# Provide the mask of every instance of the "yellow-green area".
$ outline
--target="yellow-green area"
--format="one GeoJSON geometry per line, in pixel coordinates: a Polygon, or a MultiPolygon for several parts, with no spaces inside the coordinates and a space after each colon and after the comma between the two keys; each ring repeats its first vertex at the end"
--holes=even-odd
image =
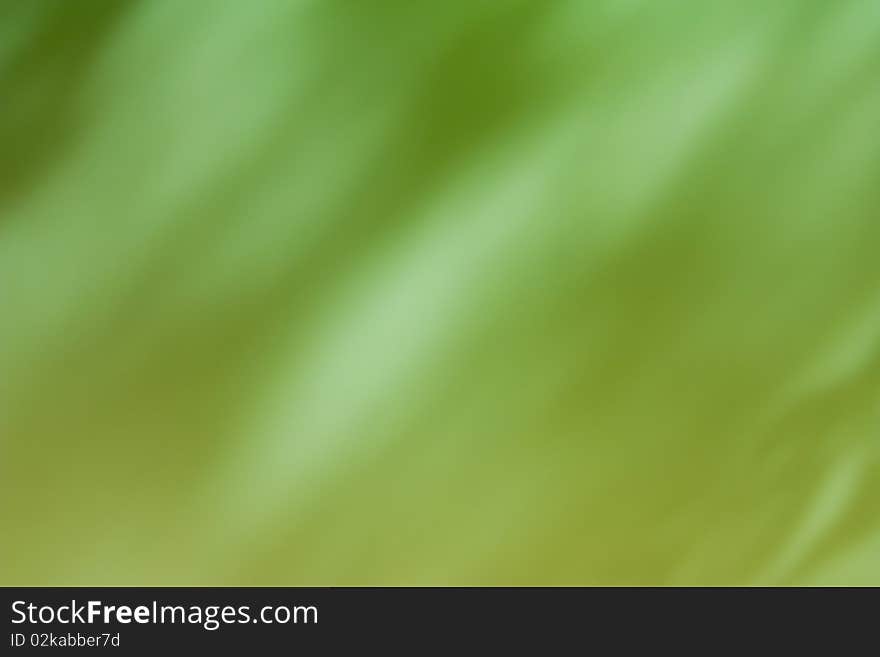
{"type": "Polygon", "coordinates": [[[880,2],[868,0],[285,0],[3,1],[0,5],[0,585],[583,585],[857,585],[880,584],[880,2]]]}

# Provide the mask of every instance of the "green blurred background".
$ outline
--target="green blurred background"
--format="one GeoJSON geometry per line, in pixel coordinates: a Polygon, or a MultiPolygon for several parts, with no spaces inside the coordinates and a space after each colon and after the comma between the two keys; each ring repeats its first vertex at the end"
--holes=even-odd
{"type": "Polygon", "coordinates": [[[239,2],[3,0],[0,4],[0,585],[147,585],[880,584],[880,4],[874,0],[266,0],[239,2]]]}

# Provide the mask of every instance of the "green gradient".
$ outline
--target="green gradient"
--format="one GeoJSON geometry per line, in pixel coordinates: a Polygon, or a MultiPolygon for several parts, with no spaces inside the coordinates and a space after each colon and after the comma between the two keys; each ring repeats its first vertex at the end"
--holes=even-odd
{"type": "Polygon", "coordinates": [[[35,0],[0,4],[0,584],[465,584],[880,584],[880,4],[871,0],[550,0],[148,2],[35,0]]]}

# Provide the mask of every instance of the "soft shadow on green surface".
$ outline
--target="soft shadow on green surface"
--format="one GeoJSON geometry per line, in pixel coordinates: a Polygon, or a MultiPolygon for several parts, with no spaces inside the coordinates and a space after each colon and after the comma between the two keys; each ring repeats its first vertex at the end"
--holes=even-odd
{"type": "Polygon", "coordinates": [[[880,5],[862,0],[464,1],[54,2],[4,3],[0,16],[0,584],[321,584],[880,584],[880,130],[880,5]]]}

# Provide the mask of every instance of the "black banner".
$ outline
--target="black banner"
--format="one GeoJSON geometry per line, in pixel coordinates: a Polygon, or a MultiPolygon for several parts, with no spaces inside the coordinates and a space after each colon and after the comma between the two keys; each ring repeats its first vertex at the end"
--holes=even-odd
{"type": "MultiPolygon", "coordinates": [[[[741,589],[423,588],[1,588],[5,632],[0,654],[17,654],[28,651],[83,649],[121,654],[195,651],[316,650],[318,655],[360,647],[378,650],[390,648],[422,652],[429,648],[462,649],[534,648],[539,654],[580,651],[600,645],[643,649],[663,645],[700,644],[706,636],[711,643],[779,635],[801,639],[842,616],[850,629],[873,626],[871,606],[859,603],[857,590],[741,589]]],[[[869,599],[877,599],[876,591],[870,591],[869,599]]]]}

